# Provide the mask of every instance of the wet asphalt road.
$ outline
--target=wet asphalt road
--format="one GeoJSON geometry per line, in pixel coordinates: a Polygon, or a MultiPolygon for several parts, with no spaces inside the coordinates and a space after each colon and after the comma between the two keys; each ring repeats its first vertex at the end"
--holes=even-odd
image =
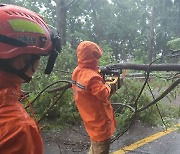
{"type": "MultiPolygon", "coordinates": [[[[178,130],[174,131],[173,131],[169,134],[165,135],[146,144],[138,148],[133,149],[133,150],[128,152],[126,151],[127,154],[180,154],[180,131],[178,130]]],[[[143,139],[147,137],[162,131],[164,129],[150,127],[139,124],[141,123],[136,123],[136,126],[135,126],[131,129],[117,141],[116,141],[112,144],[111,145],[111,152],[115,152],[124,147],[135,143],[138,141],[143,139]]],[[[78,149],[75,150],[75,151],[70,148],[66,147],[63,147],[54,142],[49,143],[51,142],[45,144],[45,154],[87,154],[87,150],[78,151],[78,149]]],[[[115,153],[118,154],[123,154],[126,152],[118,152],[120,153],[115,153]]]]}
{"type": "Polygon", "coordinates": [[[149,143],[131,152],[128,152],[128,154],[135,154],[135,153],[139,154],[143,153],[141,154],[180,154],[180,132],[172,132],[171,134],[164,136],[156,140],[151,143],[149,143]]]}
{"type": "Polygon", "coordinates": [[[180,154],[180,132],[179,130],[173,131],[169,134],[163,136],[145,144],[139,147],[137,146],[139,146],[137,142],[138,141],[140,140],[145,138],[151,136],[149,137],[155,138],[152,135],[157,133],[160,131],[153,133],[151,135],[147,134],[147,136],[143,135],[147,133],[145,132],[144,134],[143,130],[141,135],[140,135],[136,134],[138,135],[134,137],[131,139],[136,138],[132,143],[130,139],[128,142],[131,143],[126,145],[124,146],[118,146],[116,142],[116,147],[113,145],[116,150],[115,151],[112,147],[113,152],[116,152],[113,154],[125,154],[123,153],[130,154],[180,154]],[[130,148],[134,148],[133,150],[127,151],[126,152],[122,151],[124,147],[128,147],[127,146],[127,145],[130,145],[128,146],[130,148]],[[142,136],[146,136],[143,138],[142,137],[142,136]]]}

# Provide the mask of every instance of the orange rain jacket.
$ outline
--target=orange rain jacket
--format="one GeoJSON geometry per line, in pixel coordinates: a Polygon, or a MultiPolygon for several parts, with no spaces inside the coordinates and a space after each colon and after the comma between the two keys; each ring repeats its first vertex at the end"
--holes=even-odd
{"type": "Polygon", "coordinates": [[[21,83],[17,78],[16,76],[3,72],[0,71],[0,154],[42,154],[43,152],[43,147],[42,140],[37,127],[34,121],[33,121],[25,110],[24,107],[18,100],[20,98],[21,92],[21,83]]]}
{"type": "Polygon", "coordinates": [[[110,90],[109,86],[103,83],[103,80],[101,76],[98,72],[97,65],[98,67],[98,60],[101,56],[102,55],[102,51],[98,45],[92,42],[88,41],[83,41],[85,42],[81,42],[77,49],[78,65],[73,72],[72,78],[73,82],[72,86],[74,93],[74,97],[76,104],[81,116],[88,134],[89,134],[91,141],[99,142],[110,138],[114,132],[115,130],[115,123],[114,113],[113,109],[109,100],[110,90]]]}

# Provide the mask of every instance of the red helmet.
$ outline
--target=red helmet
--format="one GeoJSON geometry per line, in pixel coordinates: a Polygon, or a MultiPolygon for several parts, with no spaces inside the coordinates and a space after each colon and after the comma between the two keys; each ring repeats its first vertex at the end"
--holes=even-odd
{"type": "MultiPolygon", "coordinates": [[[[1,4],[0,7],[0,59],[9,59],[17,56],[23,54],[28,54],[43,55],[50,54],[50,58],[51,64],[47,64],[52,68],[54,65],[53,60],[55,63],[55,60],[57,56],[57,52],[59,52],[61,48],[60,43],[60,37],[58,32],[50,26],[46,24],[42,17],[41,17],[36,13],[32,11],[25,8],[13,5],[5,4],[1,4]]],[[[45,73],[49,74],[52,70],[49,70],[45,73]]]]}

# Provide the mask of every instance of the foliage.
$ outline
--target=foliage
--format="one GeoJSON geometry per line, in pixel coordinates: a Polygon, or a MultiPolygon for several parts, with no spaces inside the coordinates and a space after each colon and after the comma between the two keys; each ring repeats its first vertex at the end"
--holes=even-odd
{"type": "Polygon", "coordinates": [[[125,109],[120,112],[122,113],[116,113],[115,115],[116,123],[117,123],[115,135],[121,130],[122,130],[127,127],[128,127],[129,123],[130,125],[130,120],[132,113],[133,112],[128,109],[125,109]]]}
{"type": "Polygon", "coordinates": [[[101,42],[100,44],[100,48],[101,47],[103,51],[102,58],[100,58],[99,62],[99,66],[102,66],[107,65],[111,63],[114,63],[115,61],[112,56],[112,48],[105,42],[101,42]]]}
{"type": "MultiPolygon", "coordinates": [[[[117,128],[121,129],[128,126],[132,117],[133,113],[131,109],[124,105],[128,105],[132,107],[133,109],[134,105],[133,105],[135,100],[138,95],[139,92],[142,85],[142,82],[133,80],[125,79],[123,85],[119,91],[111,98],[112,102],[117,102],[122,104],[124,106],[117,110],[117,107],[115,108],[116,112],[117,128]]],[[[140,113],[136,118],[144,122],[153,124],[156,122],[157,112],[154,106],[149,109],[145,111],[140,113]]],[[[145,94],[147,93],[143,93],[140,98],[138,102],[138,108],[139,108],[146,105],[150,102],[150,97],[145,94]]]]}
{"type": "MultiPolygon", "coordinates": [[[[119,103],[122,105],[114,105],[114,108],[116,112],[117,129],[117,133],[118,132],[128,126],[134,113],[131,108],[128,107],[128,105],[132,107],[133,109],[134,105],[134,101],[135,101],[142,86],[142,82],[137,80],[133,80],[125,79],[123,85],[120,90],[118,90],[116,94],[111,98],[112,103],[116,103],[115,104],[119,103]]],[[[168,126],[172,125],[172,119],[180,117],[180,108],[174,107],[170,105],[171,104],[167,105],[167,101],[163,101],[158,103],[158,107],[155,105],[152,106],[144,111],[141,112],[137,114],[136,119],[148,124],[158,126],[163,124],[160,117],[158,110],[159,107],[159,109],[162,117],[164,119],[163,122],[168,126]]],[[[152,98],[151,94],[146,92],[149,89],[146,89],[139,99],[137,108],[141,108],[145,106],[149,103],[151,102],[152,98]]],[[[164,81],[161,80],[161,83],[158,83],[163,85],[164,81]]],[[[156,92],[156,91],[158,87],[157,86],[155,90],[151,89],[156,92]]],[[[157,83],[160,81],[159,79],[157,83]]],[[[167,84],[167,86],[171,83],[167,84]]]]}
{"type": "MultiPolygon", "coordinates": [[[[49,75],[44,75],[43,72],[47,63],[47,58],[45,57],[42,58],[40,68],[35,75],[30,83],[26,84],[23,85],[23,90],[33,92],[30,94],[29,101],[31,102],[39,92],[47,86],[56,81],[61,80],[71,80],[71,73],[73,68],[77,65],[76,62],[75,51],[67,46],[62,48],[63,49],[58,58],[53,72],[49,75]],[[60,66],[62,67],[57,67],[60,66]]],[[[72,91],[68,90],[52,109],[47,113],[46,118],[48,119],[52,119],[58,121],[60,122],[58,123],[72,123],[77,124],[79,118],[75,118],[80,116],[77,114],[77,110],[75,106],[72,102],[73,98],[72,97],[72,91]]],[[[47,91],[42,94],[34,104],[33,106],[38,117],[40,118],[43,114],[53,102],[55,102],[61,94],[61,92],[53,93],[48,93],[47,91]]],[[[64,85],[64,83],[59,83],[50,87],[48,90],[64,85]]]]}
{"type": "Polygon", "coordinates": [[[172,40],[168,42],[168,44],[172,50],[180,50],[180,38],[178,38],[173,40],[172,40]]]}

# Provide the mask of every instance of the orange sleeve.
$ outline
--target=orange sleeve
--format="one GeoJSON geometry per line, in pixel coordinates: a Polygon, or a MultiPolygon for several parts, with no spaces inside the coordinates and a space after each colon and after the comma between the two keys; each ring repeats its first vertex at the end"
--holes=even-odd
{"type": "Polygon", "coordinates": [[[24,125],[26,126],[21,126],[17,128],[14,128],[10,129],[2,139],[0,144],[0,148],[1,154],[6,154],[10,153],[17,154],[43,154],[43,147],[42,140],[39,133],[36,128],[34,128],[30,125],[24,125]]]}
{"type": "Polygon", "coordinates": [[[95,77],[93,77],[89,82],[89,84],[88,88],[90,89],[91,94],[95,96],[100,100],[105,101],[109,99],[110,92],[111,90],[109,86],[103,83],[101,78],[97,76],[95,77]]]}

